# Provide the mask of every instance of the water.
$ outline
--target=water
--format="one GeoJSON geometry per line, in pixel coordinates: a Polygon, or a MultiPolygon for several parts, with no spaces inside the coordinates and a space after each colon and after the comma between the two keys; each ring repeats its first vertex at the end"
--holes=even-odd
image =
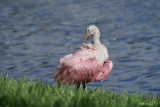
{"type": "Polygon", "coordinates": [[[102,37],[101,38],[102,42],[108,47],[110,58],[114,63],[114,67],[112,71],[105,81],[101,82],[90,82],[87,87],[100,87],[115,91],[122,91],[126,90],[132,93],[139,91],[142,93],[149,95],[152,93],[158,97],[160,94],[160,37],[160,1],[158,0],[107,0],[92,1],[80,0],[70,0],[66,1],[62,0],[11,0],[1,0],[0,3],[0,74],[9,74],[15,77],[19,77],[23,76],[48,83],[55,84],[54,80],[52,77],[53,72],[56,71],[57,65],[59,62],[59,58],[76,50],[81,42],[87,27],[92,24],[97,25],[100,29],[102,37]]]}

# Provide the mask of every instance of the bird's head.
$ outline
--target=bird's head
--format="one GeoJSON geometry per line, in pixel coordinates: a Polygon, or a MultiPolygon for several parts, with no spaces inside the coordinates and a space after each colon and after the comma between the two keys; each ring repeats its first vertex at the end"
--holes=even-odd
{"type": "Polygon", "coordinates": [[[85,36],[82,42],[83,44],[87,39],[87,38],[91,36],[91,37],[95,37],[99,39],[100,37],[100,33],[98,27],[97,27],[94,25],[90,25],[87,29],[86,34],[85,32],[85,36]]]}

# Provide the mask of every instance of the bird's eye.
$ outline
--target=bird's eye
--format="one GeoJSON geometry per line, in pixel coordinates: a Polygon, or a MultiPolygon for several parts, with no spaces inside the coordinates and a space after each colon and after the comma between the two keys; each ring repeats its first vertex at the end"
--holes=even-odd
{"type": "Polygon", "coordinates": [[[88,30],[89,32],[89,29],[88,30]]]}

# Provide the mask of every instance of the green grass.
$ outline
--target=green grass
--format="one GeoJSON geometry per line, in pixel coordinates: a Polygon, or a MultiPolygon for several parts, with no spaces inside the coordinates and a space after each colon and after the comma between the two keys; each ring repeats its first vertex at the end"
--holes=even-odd
{"type": "Polygon", "coordinates": [[[126,92],[119,94],[116,92],[109,91],[100,89],[100,88],[84,90],[82,89],[77,89],[73,87],[65,85],[60,87],[58,86],[47,85],[43,83],[36,81],[20,79],[18,80],[14,80],[13,78],[9,77],[4,78],[4,76],[0,76],[0,107],[54,107],[104,107],[139,107],[137,106],[145,107],[160,106],[160,98],[157,98],[153,96],[147,97],[144,95],[133,94],[129,94],[126,92]]]}

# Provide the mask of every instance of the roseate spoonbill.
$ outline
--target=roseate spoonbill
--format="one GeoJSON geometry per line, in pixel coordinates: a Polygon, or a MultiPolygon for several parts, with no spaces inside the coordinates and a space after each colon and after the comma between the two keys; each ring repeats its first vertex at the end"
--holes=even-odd
{"type": "Polygon", "coordinates": [[[108,54],[107,48],[100,42],[100,33],[98,28],[94,25],[90,25],[87,29],[86,33],[79,50],[77,50],[74,54],[70,54],[65,56],[62,58],[60,58],[60,63],[56,72],[54,72],[54,75],[55,79],[58,83],[67,84],[77,84],[77,90],[82,82],[83,85],[84,90],[86,86],[86,83],[93,81],[103,81],[107,77],[111,70],[113,65],[112,61],[108,60],[109,55],[108,54]],[[89,36],[93,37],[93,44],[86,44],[84,43],[89,36]]]}

